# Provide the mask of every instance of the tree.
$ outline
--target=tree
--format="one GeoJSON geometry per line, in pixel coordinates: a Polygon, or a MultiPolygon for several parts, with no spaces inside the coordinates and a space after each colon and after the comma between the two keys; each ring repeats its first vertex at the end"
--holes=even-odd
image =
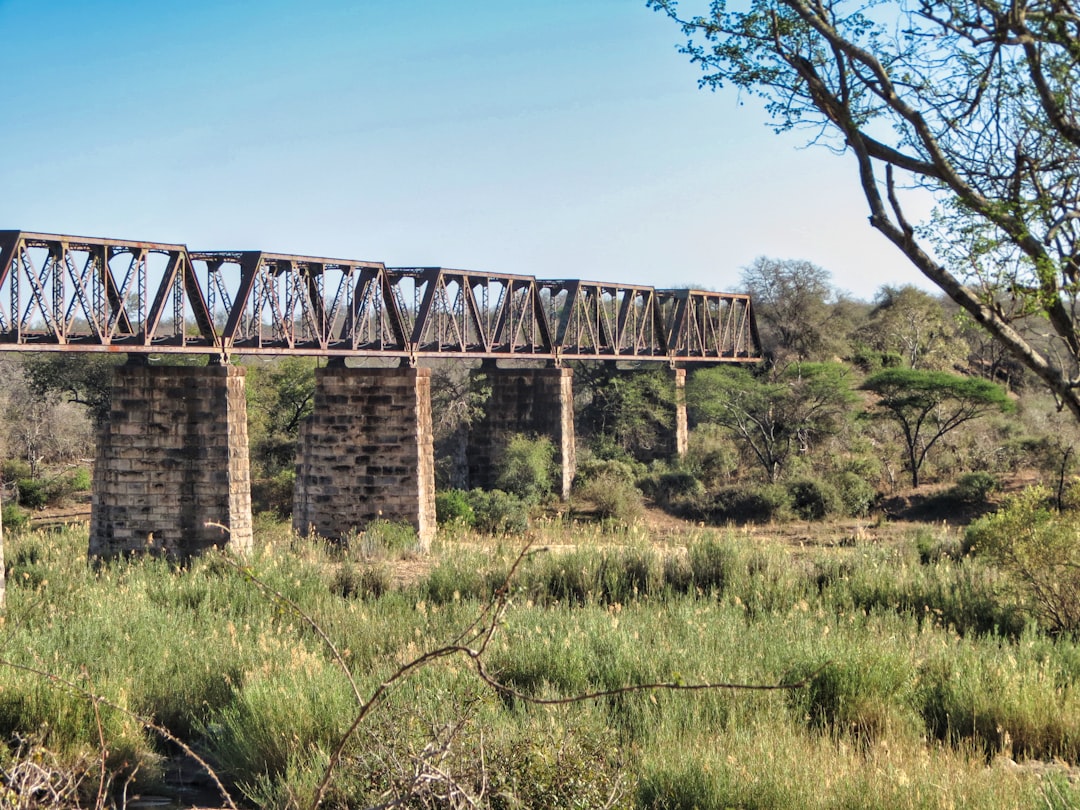
{"type": "Polygon", "coordinates": [[[687,382],[687,408],[695,421],[716,424],[728,429],[761,465],[771,483],[778,480],[791,453],[796,450],[806,452],[817,441],[838,431],[853,398],[847,367],[834,363],[791,364],[760,377],[741,367],[715,367],[695,372],[687,382]]]}
{"type": "Polygon", "coordinates": [[[929,451],[943,436],[965,423],[994,411],[1010,411],[1016,409],[1002,388],[988,380],[951,374],[946,372],[902,368],[886,369],[870,377],[862,385],[862,389],[878,394],[873,413],[895,422],[899,427],[904,441],[912,486],[919,487],[919,473],[929,451]]]}
{"type": "Polygon", "coordinates": [[[842,353],[849,312],[831,285],[828,271],[805,260],[778,260],[761,256],[742,271],[742,284],[753,299],[755,312],[763,344],[780,360],[823,360],[842,353]]]}
{"type": "Polygon", "coordinates": [[[958,325],[950,320],[940,301],[929,294],[911,285],[899,287],[883,286],[876,297],[875,306],[861,332],[869,346],[885,354],[893,353],[899,356],[907,367],[946,370],[966,361],[967,349],[960,335],[958,325]]]}
{"type": "Polygon", "coordinates": [[[609,365],[581,365],[575,368],[576,379],[578,420],[584,434],[590,438],[593,446],[601,455],[627,454],[642,461],[665,455],[669,452],[671,435],[674,429],[675,391],[671,378],[665,369],[652,368],[629,371],[617,370],[609,365]]]}
{"type": "Polygon", "coordinates": [[[272,477],[285,470],[290,470],[295,463],[296,443],[301,423],[312,411],[314,404],[316,359],[302,357],[283,357],[264,364],[249,363],[245,388],[247,400],[249,442],[255,478],[272,477]]]}
{"type": "Polygon", "coordinates": [[[62,396],[68,401],[84,406],[96,423],[107,417],[110,403],[113,368],[124,359],[112,354],[55,352],[51,353],[31,354],[26,357],[23,368],[30,389],[37,399],[44,402],[57,395],[62,396]]]}
{"type": "Polygon", "coordinates": [[[1075,203],[1080,184],[1080,28],[1072,3],[1046,0],[891,0],[750,0],[746,10],[731,12],[718,0],[701,16],[679,17],[675,0],[648,0],[649,5],[680,22],[688,39],[684,52],[706,72],[701,83],[716,88],[728,83],[763,99],[777,131],[809,128],[811,141],[854,156],[871,223],[916,267],[1011,351],[1080,419],[1080,222],[1075,203]],[[925,199],[927,191],[939,203],[934,217],[918,229],[908,215],[912,199],[925,199]],[[1033,314],[1049,327],[1045,341],[1032,332],[1033,314]]]}

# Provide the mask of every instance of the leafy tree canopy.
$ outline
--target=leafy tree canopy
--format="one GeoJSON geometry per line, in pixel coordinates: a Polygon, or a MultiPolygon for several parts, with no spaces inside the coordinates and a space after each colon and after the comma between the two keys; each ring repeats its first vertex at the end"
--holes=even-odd
{"type": "Polygon", "coordinates": [[[1080,17],[1072,3],[1053,0],[885,0],[749,0],[735,12],[717,0],[695,13],[681,14],[674,0],[648,0],[649,5],[680,22],[687,37],[685,53],[704,70],[703,84],[716,88],[728,84],[762,98],[777,131],[804,129],[812,140],[854,157],[871,225],[1028,367],[1080,418],[1080,223],[1076,203],[1080,180],[1080,17]],[[922,203],[928,191],[938,205],[936,215],[920,228],[908,215],[913,198],[922,203]],[[1047,338],[1037,336],[1031,326],[1037,323],[1047,338]]]}
{"type": "Polygon", "coordinates": [[[850,328],[853,315],[852,307],[834,291],[828,271],[806,260],[778,260],[761,256],[742,271],[742,285],[752,297],[763,346],[781,362],[785,360],[823,360],[844,354],[844,337],[850,328]]]}
{"type": "Polygon", "coordinates": [[[813,443],[838,431],[854,397],[847,367],[833,363],[801,363],[775,369],[766,375],[756,376],[747,369],[735,367],[715,367],[695,372],[687,382],[687,408],[695,421],[716,424],[728,429],[761,466],[770,481],[777,481],[792,452],[809,450],[813,443]]]}
{"type": "Polygon", "coordinates": [[[1002,388],[986,379],[962,376],[940,371],[903,368],[895,368],[882,371],[868,378],[862,385],[863,389],[877,394],[876,413],[880,416],[892,420],[898,425],[904,440],[912,486],[919,487],[919,473],[929,451],[944,435],[965,423],[994,411],[1010,411],[1016,408],[1002,388]]]}

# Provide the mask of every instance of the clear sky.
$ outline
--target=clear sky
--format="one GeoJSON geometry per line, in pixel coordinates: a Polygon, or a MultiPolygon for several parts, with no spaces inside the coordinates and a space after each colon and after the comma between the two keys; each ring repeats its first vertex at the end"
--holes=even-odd
{"type": "Polygon", "coordinates": [[[564,278],[737,290],[741,268],[758,256],[809,260],[829,270],[837,287],[868,300],[882,284],[926,283],[868,223],[852,159],[802,147],[798,136],[775,136],[758,107],[733,93],[698,90],[698,70],[678,51],[679,28],[637,0],[213,0],[0,0],[0,107],[0,228],[183,243],[196,250],[246,249],[564,278]]]}

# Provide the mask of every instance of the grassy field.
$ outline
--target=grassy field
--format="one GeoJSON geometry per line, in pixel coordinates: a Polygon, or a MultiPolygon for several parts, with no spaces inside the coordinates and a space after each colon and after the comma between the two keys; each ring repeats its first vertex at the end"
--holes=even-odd
{"type": "Polygon", "coordinates": [[[292,536],[280,526],[261,525],[257,552],[240,562],[212,554],[181,570],[151,559],[88,567],[85,529],[5,534],[9,586],[0,649],[0,732],[9,743],[3,758],[4,807],[91,804],[107,795],[118,806],[140,791],[164,792],[163,776],[182,746],[162,738],[162,729],[205,759],[241,807],[367,806],[533,808],[1080,808],[1080,644],[1045,634],[1014,602],[995,571],[978,558],[960,557],[957,531],[927,526],[748,533],[677,526],[612,533],[554,520],[522,537],[443,536],[426,559],[371,539],[347,551],[292,536]],[[715,683],[798,688],[741,689],[715,683]]]}

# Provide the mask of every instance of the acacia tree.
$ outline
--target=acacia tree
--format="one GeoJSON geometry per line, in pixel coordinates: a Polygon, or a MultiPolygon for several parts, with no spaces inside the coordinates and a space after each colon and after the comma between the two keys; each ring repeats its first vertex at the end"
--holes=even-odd
{"type": "Polygon", "coordinates": [[[871,224],[1038,377],[1080,420],[1080,215],[1076,203],[1080,179],[1080,12],[1070,0],[884,0],[750,0],[744,11],[728,11],[723,0],[714,0],[700,16],[680,16],[675,0],[648,0],[648,4],[680,22],[688,39],[684,52],[705,71],[702,83],[716,88],[728,83],[762,98],[777,130],[810,127],[811,139],[854,157],[871,224]],[[909,216],[911,192],[930,192],[939,203],[936,215],[919,229],[909,216]],[[1045,337],[1032,333],[1031,323],[1050,326],[1045,337]]]}
{"type": "Polygon", "coordinates": [[[920,470],[929,451],[943,436],[965,423],[997,410],[1006,411],[1016,408],[1002,389],[988,380],[951,374],[946,372],[895,368],[876,373],[863,383],[862,388],[879,396],[874,407],[878,415],[896,422],[903,436],[912,486],[918,488],[920,470]]]}
{"type": "Polygon", "coordinates": [[[838,431],[854,398],[846,366],[834,363],[804,363],[773,370],[766,376],[756,376],[747,369],[736,367],[715,367],[695,372],[687,382],[687,406],[695,421],[720,425],[729,430],[761,465],[771,483],[778,480],[792,452],[809,450],[813,443],[838,431]]]}

